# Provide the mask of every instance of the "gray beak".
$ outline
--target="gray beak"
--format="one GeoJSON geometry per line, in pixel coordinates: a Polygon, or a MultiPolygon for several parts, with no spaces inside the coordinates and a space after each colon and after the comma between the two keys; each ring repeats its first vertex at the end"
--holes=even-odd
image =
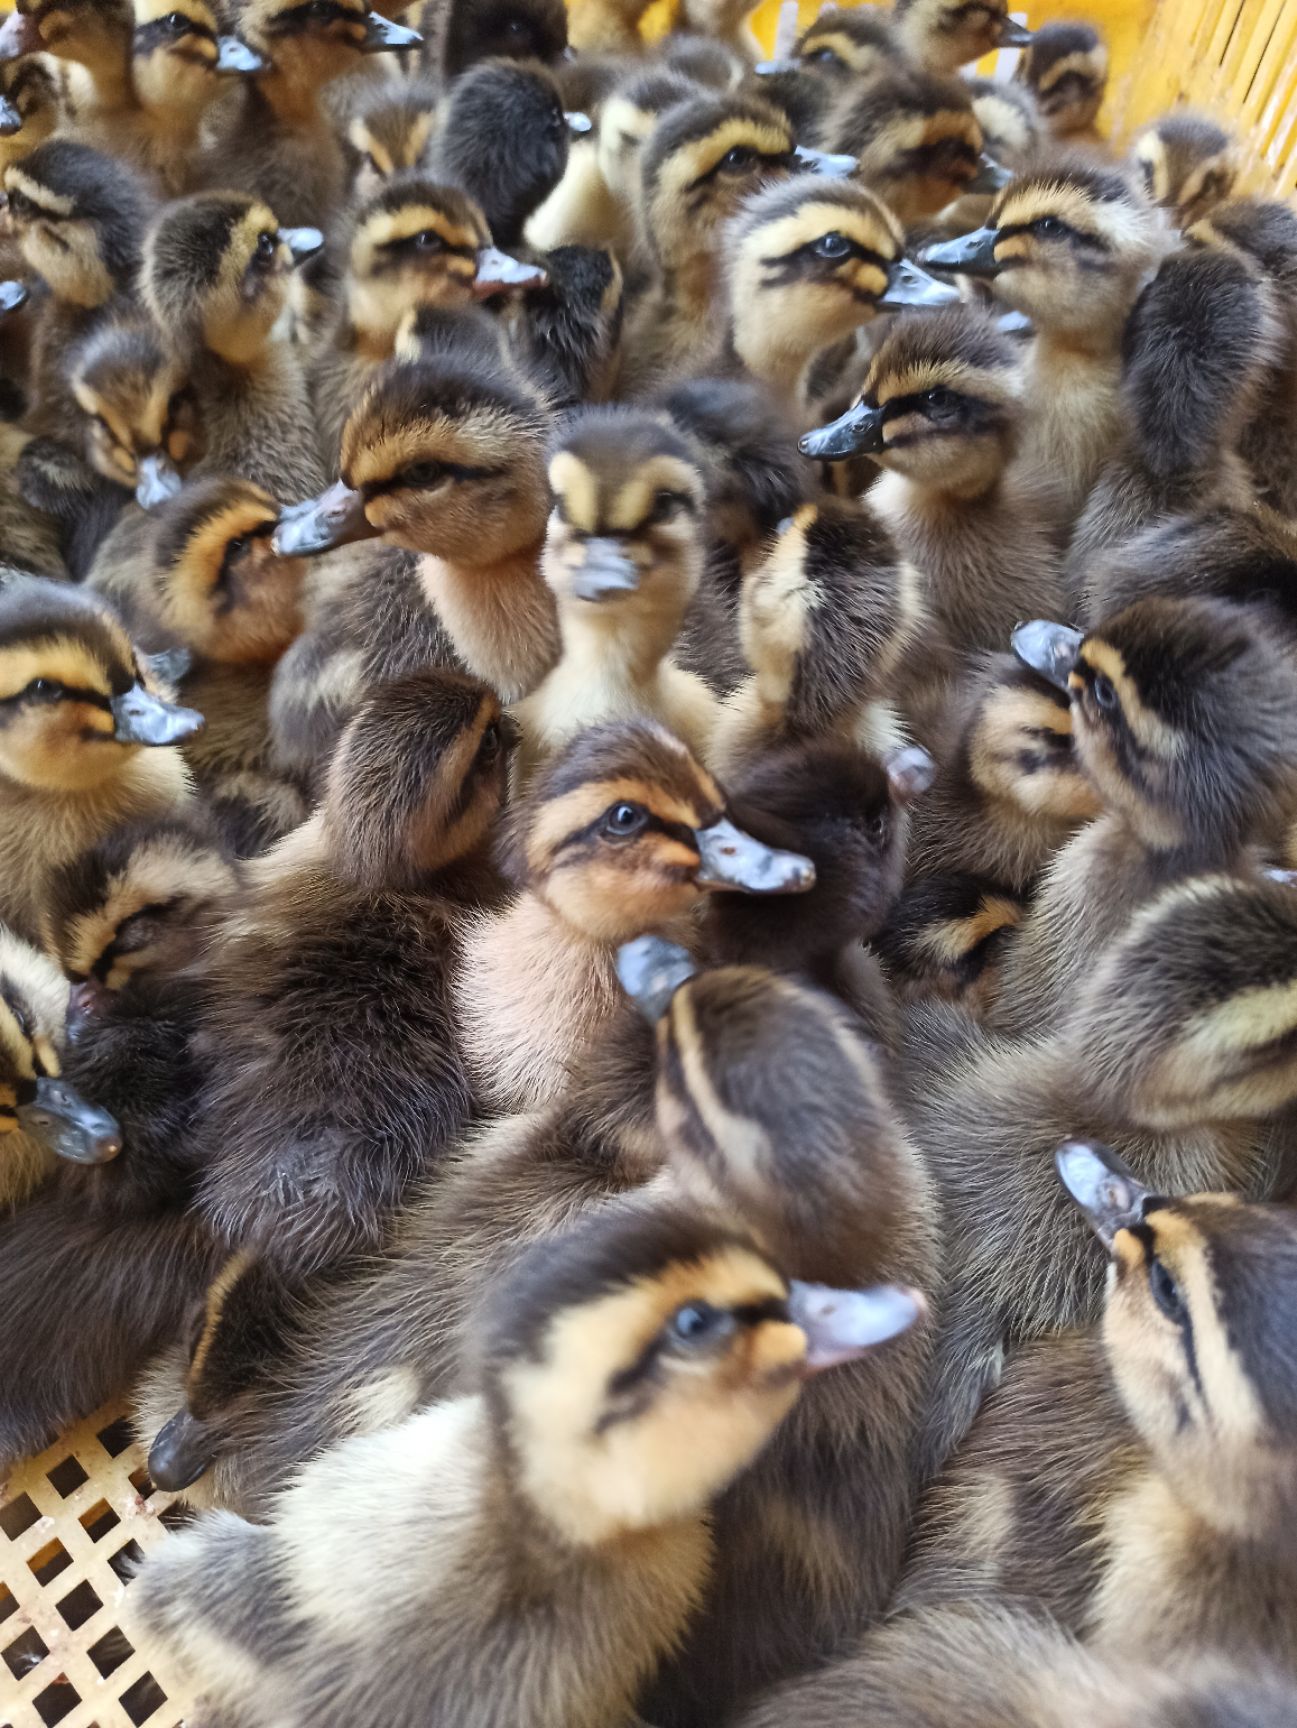
{"type": "Polygon", "coordinates": [[[936,775],[936,765],[929,753],[920,746],[914,745],[889,751],[884,764],[893,795],[898,803],[908,805],[929,789],[936,775]]]}
{"type": "Polygon", "coordinates": [[[1000,272],[995,257],[995,246],[998,239],[998,229],[991,227],[984,227],[953,239],[924,247],[919,254],[920,263],[933,269],[982,277],[992,277],[1000,272]]]}
{"type": "Polygon", "coordinates": [[[202,729],[205,719],[198,711],[164,701],[137,684],[123,694],[112,699],[111,708],[115,723],[114,737],[120,743],[152,747],[164,747],[183,742],[202,729]]]}
{"type": "Polygon", "coordinates": [[[635,591],[640,583],[640,569],[623,551],[621,542],[615,538],[595,536],[586,540],[583,548],[584,558],[572,574],[572,592],[578,599],[596,603],[635,591]]]}
{"type": "Polygon", "coordinates": [[[298,267],[317,255],[324,247],[324,234],[314,227],[280,227],[279,232],[280,239],[288,246],[294,267],[298,267]]]}
{"type": "Polygon", "coordinates": [[[22,116],[16,105],[6,97],[0,96],[0,136],[7,137],[16,134],[21,128],[23,123],[22,116]]]}
{"type": "Polygon", "coordinates": [[[0,281],[0,315],[11,313],[24,305],[29,297],[29,290],[23,282],[15,280],[0,281]]]}
{"type": "Polygon", "coordinates": [[[191,1485],[210,1468],[220,1450],[209,1430],[186,1410],[181,1410],[166,1423],[157,1435],[149,1452],[147,1462],[149,1476],[156,1486],[168,1492],[179,1492],[191,1485]]]}
{"type": "Polygon", "coordinates": [[[1011,635],[1011,648],[1016,658],[1025,666],[1062,691],[1069,692],[1068,678],[1074,668],[1084,636],[1084,632],[1046,620],[1034,620],[1018,626],[1011,635]]]}
{"type": "Polygon", "coordinates": [[[418,46],[424,39],[420,33],[392,21],[370,10],[365,17],[366,33],[361,45],[362,52],[366,54],[407,49],[418,46]]]}
{"type": "Polygon", "coordinates": [[[593,129],[593,122],[589,115],[581,111],[566,111],[564,117],[569,133],[576,137],[587,136],[593,129]]]}
{"type": "Polygon", "coordinates": [[[1055,1151],[1056,1169],[1067,1192],[1083,1212],[1094,1231],[1110,1251],[1118,1231],[1141,1222],[1150,1193],[1112,1149],[1099,1142],[1066,1142],[1055,1151]]]}
{"type": "Polygon", "coordinates": [[[272,537],[272,548],[278,556],[315,556],[341,546],[377,536],[379,531],[370,524],[365,514],[363,494],[348,487],[341,480],[318,497],[286,508],[281,515],[272,537]]]}
{"type": "Polygon", "coordinates": [[[60,1080],[43,1077],[35,1082],[36,1094],[32,1102],[17,1106],[19,1126],[57,1156],[73,1163],[88,1165],[102,1164],[116,1158],[122,1149],[121,1133],[117,1122],[110,1114],[85,1100],[70,1085],[60,1080]]]}
{"type": "Polygon", "coordinates": [[[1008,310],[998,314],[995,319],[996,329],[1002,334],[1016,338],[1028,338],[1035,335],[1035,326],[1028,316],[1015,310],[1008,310]]]}
{"type": "Polygon", "coordinates": [[[955,285],[940,281],[919,268],[910,260],[901,257],[890,267],[886,289],[877,304],[880,311],[914,307],[934,307],[955,303],[961,298],[955,285]]]}
{"type": "Polygon", "coordinates": [[[794,149],[794,158],[806,170],[836,179],[850,177],[860,165],[857,157],[849,155],[833,154],[799,146],[794,149]]]}
{"type": "Polygon", "coordinates": [[[738,828],[725,817],[708,827],[694,832],[701,859],[695,882],[701,888],[732,889],[763,895],[802,893],[813,887],[816,879],[814,863],[804,856],[768,846],[738,828]]]}
{"type": "Polygon", "coordinates": [[[150,669],[156,678],[175,688],[192,669],[193,655],[188,648],[178,645],[170,648],[157,651],[147,656],[150,669]]]}
{"type": "Polygon", "coordinates": [[[12,60],[43,50],[44,42],[37,21],[33,18],[15,11],[10,13],[0,30],[0,61],[12,60]]]}
{"type": "Polygon", "coordinates": [[[836,420],[799,438],[798,447],[802,454],[815,460],[831,461],[844,460],[855,455],[878,453],[886,447],[883,432],[884,414],[882,408],[872,408],[862,401],[853,405],[836,420]]]}
{"type": "Polygon", "coordinates": [[[477,272],[473,286],[474,298],[480,301],[513,289],[544,288],[548,283],[548,274],[540,267],[514,258],[493,246],[486,246],[479,251],[477,257],[477,272]]]}
{"type": "Polygon", "coordinates": [[[137,469],[136,502],[146,511],[155,509],[180,492],[182,483],[180,474],[168,456],[161,452],[154,452],[139,459],[137,469]]]}
{"type": "Polygon", "coordinates": [[[1001,25],[1000,46],[1006,48],[1021,48],[1030,45],[1034,38],[1034,32],[1011,18],[1006,16],[1001,25]]]}
{"type": "Polygon", "coordinates": [[[618,949],[616,961],[617,974],[624,990],[650,1023],[655,1023],[665,1012],[671,997],[677,988],[695,975],[698,968],[693,958],[686,950],[661,937],[646,935],[624,944],[618,949]]]}
{"type": "Polygon", "coordinates": [[[965,193],[991,195],[1003,189],[1013,178],[1012,172],[984,152],[980,158],[978,172],[965,188],[965,193]]]}
{"type": "Polygon", "coordinates": [[[236,36],[222,35],[217,38],[217,57],[215,63],[216,73],[224,75],[251,75],[264,71],[267,64],[263,57],[236,36]]]}
{"type": "Polygon", "coordinates": [[[911,1328],[927,1310],[924,1298],[915,1290],[902,1286],[881,1285],[861,1290],[845,1290],[793,1280],[790,1285],[789,1317],[806,1335],[808,1343],[805,1371],[811,1374],[860,1358],[871,1350],[911,1328]]]}
{"type": "Polygon", "coordinates": [[[755,73],[760,76],[777,76],[782,74],[799,72],[803,69],[800,60],[790,59],[776,59],[759,62],[754,68],[755,73]]]}

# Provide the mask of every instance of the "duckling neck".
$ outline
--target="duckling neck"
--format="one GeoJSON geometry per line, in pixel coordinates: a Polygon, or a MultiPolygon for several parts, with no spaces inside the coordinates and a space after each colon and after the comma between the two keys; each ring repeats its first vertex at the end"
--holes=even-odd
{"type": "Polygon", "coordinates": [[[313,81],[297,79],[281,67],[273,67],[249,82],[247,101],[250,118],[259,109],[270,114],[276,122],[299,129],[315,124],[327,127],[319,99],[318,87],[313,81]]]}
{"type": "Polygon", "coordinates": [[[420,578],[427,598],[439,615],[468,671],[492,685],[507,704],[519,700],[537,685],[559,658],[560,640],[554,597],[539,572],[540,542],[533,542],[526,547],[470,564],[425,553],[420,556],[420,578]]]}
{"type": "Polygon", "coordinates": [[[70,60],[65,63],[70,108],[81,119],[91,119],[137,107],[131,74],[130,43],[124,40],[109,52],[85,61],[70,60]]]}
{"type": "Polygon", "coordinates": [[[651,686],[679,631],[685,609],[683,605],[642,612],[629,619],[618,616],[618,609],[574,601],[563,608],[559,617],[563,651],[554,675],[639,691],[651,686]]]}
{"type": "Polygon", "coordinates": [[[758,308],[752,308],[752,316],[733,319],[728,332],[728,349],[733,358],[786,404],[800,408],[805,401],[807,376],[819,352],[826,345],[817,340],[812,331],[796,331],[778,319],[761,319],[758,308]]]}

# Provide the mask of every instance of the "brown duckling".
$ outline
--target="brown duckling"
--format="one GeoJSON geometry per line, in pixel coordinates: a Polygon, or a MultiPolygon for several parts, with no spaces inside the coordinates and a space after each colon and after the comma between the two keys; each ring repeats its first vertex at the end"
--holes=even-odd
{"type": "Polygon", "coordinates": [[[30,154],[52,135],[59,122],[59,93],[53,74],[38,55],[0,61],[0,175],[11,164],[30,154]]]}
{"type": "Polygon", "coordinates": [[[134,27],[131,64],[132,89],[139,108],[139,155],[170,194],[191,189],[203,124],[212,106],[229,93],[230,80],[265,71],[266,61],[235,34],[223,33],[220,15],[210,0],[134,0],[134,27]]]}
{"type": "Polygon", "coordinates": [[[1049,132],[1056,139],[1079,145],[1102,143],[1096,124],[1107,90],[1109,59],[1107,44],[1098,30],[1089,23],[1070,20],[1050,20],[1035,30],[1033,39],[1018,64],[1017,75],[1035,97],[1036,106],[1049,132]]]}
{"type": "Polygon", "coordinates": [[[412,76],[398,81],[382,81],[356,101],[347,129],[347,140],[358,160],[351,186],[357,200],[371,199],[390,176],[409,170],[426,170],[435,125],[438,96],[436,88],[426,81],[412,76]]]}
{"type": "Polygon", "coordinates": [[[967,192],[991,189],[982,166],[983,136],[965,84],[960,79],[902,66],[849,85],[823,123],[822,135],[833,150],[847,152],[859,159],[858,178],[887,204],[906,228],[933,216],[967,192]]]}
{"type": "Polygon", "coordinates": [[[1019,462],[1056,489],[1059,526],[1068,532],[1121,429],[1120,354],[1125,323],[1145,274],[1167,244],[1161,216],[1144,203],[1119,172],[1077,159],[1022,173],[997,197],[986,226],[965,236],[923,247],[917,257],[926,266],[987,279],[997,301],[1030,318],[1037,333],[1029,352],[1027,372],[1028,414],[1019,462]]]}
{"type": "Polygon", "coordinates": [[[203,456],[204,444],[197,401],[183,364],[152,324],[136,318],[115,320],[99,327],[79,344],[68,360],[72,394],[84,418],[84,453],[89,464],[106,482],[131,494],[143,510],[154,509],[178,492],[185,474],[203,456]]]}
{"type": "Polygon", "coordinates": [[[290,344],[274,339],[272,331],[285,307],[291,271],[320,251],[324,239],[317,229],[283,228],[267,205],[243,193],[199,193],[169,204],[151,227],[145,241],[140,290],[147,308],[186,366],[206,442],[202,471],[247,476],[285,500],[302,497],[322,485],[324,473],[302,365],[290,344]]]}
{"type": "Polygon", "coordinates": [[[202,716],[158,695],[124,629],[105,606],[74,588],[41,580],[16,578],[0,589],[0,800],[6,817],[0,828],[0,914],[17,932],[34,934],[49,875],[123,820],[168,815],[191,797],[191,782],[178,745],[201,728],[202,716]]]}
{"type": "Polygon", "coordinates": [[[46,54],[58,63],[62,108],[78,135],[117,155],[131,155],[138,112],[131,76],[132,43],[134,22],[131,0],[20,0],[0,28],[0,61],[46,54]]]}
{"type": "Polygon", "coordinates": [[[555,595],[561,644],[559,661],[512,712],[522,731],[519,766],[522,782],[582,728],[614,720],[653,719],[678,736],[701,761],[707,759],[719,707],[704,681],[673,663],[671,650],[698,585],[704,553],[705,479],[700,454],[665,417],[627,407],[587,409],[569,420],[549,455],[549,483],[554,502],[541,559],[543,576],[555,595]]]}
{"type": "Polygon", "coordinates": [[[837,1294],[837,1307],[789,1282],[760,1248],[720,1223],[671,1208],[626,1204],[525,1255],[475,1326],[481,1367],[464,1396],[432,1406],[398,1427],[349,1441],[313,1462],[274,1505],[264,1527],[222,1513],[181,1534],[150,1560],[132,1594],[134,1639],[169,1653],[193,1691],[232,1724],[252,1724],[268,1706],[282,1722],[339,1725],[356,1720],[380,1687],[394,1726],[471,1714],[484,1723],[522,1720],[542,1728],[596,1728],[628,1717],[636,1693],[680,1638],[705,1589],[713,1549],[704,1510],[752,1459],[797,1402],[802,1382],[824,1363],[856,1355],[893,1331],[904,1298],[891,1289],[837,1294]],[[359,1585],[365,1611],[343,1620],[327,1580],[341,1563],[359,1585]],[[385,1482],[385,1517],[354,1491],[360,1480],[385,1482]],[[311,1563],[284,1595],[269,1583],[309,1551],[311,1563]],[[212,1661],[213,1636],[240,1661],[212,1661]]]}
{"type": "Polygon", "coordinates": [[[1008,0],[996,0],[970,5],[957,0],[895,0],[893,14],[896,34],[905,52],[922,68],[941,75],[955,74],[960,67],[1002,48],[1020,48],[1030,45],[1033,33],[1008,15],[1008,0]]]}
{"type": "Polygon", "coordinates": [[[982,1020],[999,991],[1005,949],[1026,911],[1025,901],[1001,883],[970,873],[916,874],[901,892],[885,924],[872,941],[889,992],[904,1007],[920,1002],[954,1002],[973,1019],[982,1020]]]}
{"type": "Polygon", "coordinates": [[[1011,467],[1023,421],[1022,376],[1017,345],[976,308],[957,305],[921,318],[895,320],[876,348],[858,401],[838,420],[801,438],[800,449],[811,458],[834,461],[869,454],[887,471],[869,494],[869,503],[894,536],[900,552],[922,573],[926,601],[951,642],[966,650],[1004,647],[1014,626],[1046,600],[1055,612],[1064,609],[1060,562],[1044,513],[1048,501],[1011,467]]]}
{"type": "MultiPolygon", "coordinates": [[[[10,569],[61,580],[71,574],[66,565],[64,536],[58,522],[45,511],[38,493],[30,502],[24,482],[34,446],[44,446],[47,441],[33,439],[20,428],[0,419],[0,541],[4,549],[4,564],[10,569]]],[[[0,283],[0,300],[6,286],[0,283]]]]}
{"type": "Polygon", "coordinates": [[[1151,201],[1166,210],[1177,227],[1182,229],[1211,214],[1214,207],[1230,197],[1240,170],[1235,142],[1230,133],[1205,116],[1178,110],[1154,120],[1137,135],[1130,147],[1129,160],[1151,201]]]}

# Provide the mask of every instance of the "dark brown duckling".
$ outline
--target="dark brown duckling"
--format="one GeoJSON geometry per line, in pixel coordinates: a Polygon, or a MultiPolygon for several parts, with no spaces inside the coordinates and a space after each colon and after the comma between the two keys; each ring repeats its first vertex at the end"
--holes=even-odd
{"type": "Polygon", "coordinates": [[[1070,20],[1049,20],[1033,32],[1033,39],[1018,64],[1017,74],[1033,95],[1042,118],[1052,137],[1080,144],[1102,142],[1095,125],[1107,90],[1109,67],[1108,47],[1099,31],[1089,23],[1070,20]]]}

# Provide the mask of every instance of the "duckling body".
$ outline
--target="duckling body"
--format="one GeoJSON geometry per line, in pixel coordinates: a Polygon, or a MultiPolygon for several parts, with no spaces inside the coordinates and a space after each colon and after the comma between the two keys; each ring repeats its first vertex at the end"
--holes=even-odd
{"type": "Polygon", "coordinates": [[[213,116],[220,125],[220,103],[238,101],[232,86],[236,79],[264,69],[264,61],[236,36],[221,33],[218,11],[204,0],[135,0],[130,82],[139,113],[136,125],[138,156],[170,195],[191,190],[204,122],[213,116]]]}

